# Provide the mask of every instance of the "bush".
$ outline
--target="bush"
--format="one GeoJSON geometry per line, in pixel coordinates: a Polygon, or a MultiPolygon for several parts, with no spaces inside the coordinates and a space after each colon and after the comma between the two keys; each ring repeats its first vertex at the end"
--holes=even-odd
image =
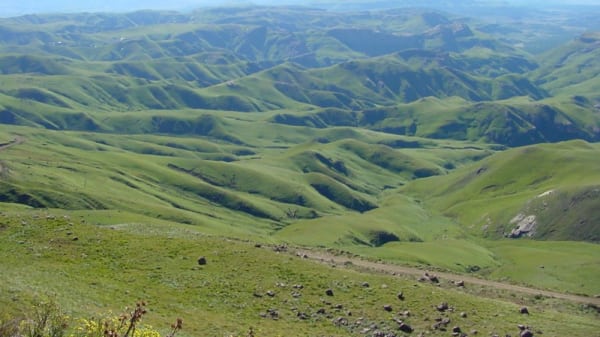
{"type": "MultiPolygon", "coordinates": [[[[58,305],[53,301],[37,303],[23,318],[11,317],[0,319],[0,337],[127,337],[162,337],[158,331],[149,326],[141,324],[142,318],[147,312],[145,302],[139,302],[131,312],[117,316],[110,314],[103,318],[97,319],[79,319],[73,328],[68,325],[70,318],[63,313],[58,305]]],[[[182,319],[178,318],[171,326],[170,332],[164,337],[174,337],[182,328],[182,319]]]]}

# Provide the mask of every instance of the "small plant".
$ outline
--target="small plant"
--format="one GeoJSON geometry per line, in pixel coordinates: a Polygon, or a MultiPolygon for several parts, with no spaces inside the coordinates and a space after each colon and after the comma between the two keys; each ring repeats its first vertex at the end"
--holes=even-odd
{"type": "MultiPolygon", "coordinates": [[[[161,337],[161,333],[149,326],[141,324],[142,318],[147,312],[145,302],[138,302],[132,312],[117,316],[110,314],[106,317],[98,319],[80,319],[74,327],[68,325],[69,317],[64,314],[56,303],[51,301],[37,303],[31,311],[25,314],[23,318],[15,317],[0,317],[0,337],[120,337],[161,337]]],[[[182,328],[183,322],[182,318],[177,318],[176,322],[171,325],[171,329],[165,337],[174,337],[182,328]]]]}
{"type": "MultiPolygon", "coordinates": [[[[82,319],[74,334],[69,337],[161,337],[160,333],[151,327],[146,325],[141,325],[142,318],[147,312],[145,302],[138,302],[132,312],[123,314],[119,316],[110,315],[105,318],[97,320],[82,319]]],[[[165,337],[174,337],[182,328],[183,321],[179,317],[175,323],[171,325],[171,330],[165,337]]]]}
{"type": "Polygon", "coordinates": [[[65,315],[54,301],[42,301],[35,305],[32,309],[30,316],[20,322],[19,327],[19,332],[16,336],[20,335],[27,337],[61,337],[65,336],[68,326],[69,317],[65,315]]]}

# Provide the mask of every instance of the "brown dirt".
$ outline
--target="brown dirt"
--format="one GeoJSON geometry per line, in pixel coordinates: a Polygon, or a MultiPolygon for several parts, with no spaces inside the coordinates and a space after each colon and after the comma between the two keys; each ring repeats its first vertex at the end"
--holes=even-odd
{"type": "Polygon", "coordinates": [[[26,139],[20,136],[16,136],[13,140],[7,143],[0,144],[0,151],[2,151],[7,149],[13,146],[18,145],[24,142],[25,140],[26,139]]]}
{"type": "MultiPolygon", "coordinates": [[[[324,251],[310,250],[305,250],[296,251],[299,256],[305,256],[311,260],[327,264],[333,264],[339,266],[350,266],[355,268],[364,269],[389,274],[399,274],[420,277],[427,271],[422,269],[398,265],[366,260],[359,257],[352,257],[335,255],[324,251]]],[[[445,280],[452,281],[464,281],[466,286],[470,284],[532,295],[540,295],[546,297],[555,298],[579,303],[592,304],[596,306],[600,306],[600,298],[594,297],[589,297],[538,289],[479,278],[467,275],[459,275],[446,272],[430,272],[430,274],[434,274],[445,280]]]]}
{"type": "MultiPolygon", "coordinates": [[[[20,136],[16,136],[13,140],[7,143],[4,143],[0,144],[0,152],[6,150],[11,147],[23,143],[26,139],[20,136]]],[[[0,161],[0,175],[5,175],[8,171],[5,172],[5,168],[6,169],[1,160],[0,161]]]]}

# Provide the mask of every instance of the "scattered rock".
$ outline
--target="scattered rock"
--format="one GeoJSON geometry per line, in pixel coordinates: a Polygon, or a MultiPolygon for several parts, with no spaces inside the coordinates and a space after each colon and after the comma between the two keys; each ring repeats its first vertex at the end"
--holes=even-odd
{"type": "Polygon", "coordinates": [[[278,320],[279,318],[279,314],[277,310],[275,309],[269,309],[266,311],[267,312],[260,315],[260,316],[264,318],[270,318],[274,320],[278,320]]]}
{"type": "Polygon", "coordinates": [[[266,292],[266,295],[270,297],[274,297],[275,296],[275,292],[274,292],[271,290],[270,290],[266,292]]]}
{"type": "Polygon", "coordinates": [[[384,305],[383,307],[385,311],[390,312],[393,310],[392,306],[390,305],[384,305]]]}
{"type": "Polygon", "coordinates": [[[293,288],[296,289],[303,289],[304,287],[304,286],[300,284],[297,284],[293,285],[293,288]]]}
{"type": "Polygon", "coordinates": [[[436,323],[432,325],[432,328],[435,330],[444,330],[451,321],[449,317],[448,319],[447,317],[445,318],[438,318],[436,319],[436,323]]]}
{"type": "Polygon", "coordinates": [[[465,285],[465,284],[463,280],[458,280],[460,281],[456,281],[455,284],[456,286],[460,287],[464,287],[465,285]]]}
{"type": "Polygon", "coordinates": [[[410,311],[408,310],[406,310],[401,313],[400,314],[401,316],[406,317],[410,317],[411,315],[410,311]]]}
{"type": "Polygon", "coordinates": [[[519,312],[522,314],[529,314],[528,308],[524,306],[520,308],[519,312]]]}
{"type": "Polygon", "coordinates": [[[348,326],[349,323],[347,319],[343,317],[339,317],[333,320],[334,325],[339,326],[348,326]]]}
{"type": "Polygon", "coordinates": [[[436,276],[438,275],[430,274],[427,272],[425,272],[423,276],[427,280],[428,280],[433,283],[439,283],[439,278],[436,276]]]}
{"type": "Polygon", "coordinates": [[[297,315],[298,318],[302,320],[307,320],[309,317],[306,313],[302,312],[298,312],[297,315]]]}
{"type": "Polygon", "coordinates": [[[409,325],[403,322],[401,324],[400,322],[398,329],[401,331],[408,333],[412,333],[414,329],[409,325]]]}
{"type": "Polygon", "coordinates": [[[207,260],[204,256],[200,256],[202,257],[199,257],[197,261],[199,265],[205,265],[207,264],[207,260]]]}
{"type": "Polygon", "coordinates": [[[253,246],[256,248],[260,248],[263,246],[259,243],[258,243],[253,246]]]}
{"type": "Polygon", "coordinates": [[[460,315],[462,318],[466,318],[467,317],[467,313],[465,312],[461,312],[460,315]]]}
{"type": "Polygon", "coordinates": [[[317,314],[326,314],[326,310],[323,308],[321,308],[317,310],[317,314]]]}
{"type": "Polygon", "coordinates": [[[446,302],[442,302],[442,303],[436,306],[436,309],[441,312],[445,311],[449,309],[448,303],[446,302]]]}
{"type": "Polygon", "coordinates": [[[524,329],[526,330],[521,331],[519,336],[522,337],[533,337],[534,335],[532,331],[528,329],[524,329]]]}
{"type": "Polygon", "coordinates": [[[397,295],[397,297],[398,299],[403,301],[405,298],[402,291],[400,291],[397,295]]]}
{"type": "Polygon", "coordinates": [[[272,249],[276,252],[287,252],[288,249],[286,245],[277,245],[272,249]]]}
{"type": "Polygon", "coordinates": [[[364,282],[363,281],[362,286],[366,288],[370,287],[369,283],[368,282],[364,282]]]}
{"type": "Polygon", "coordinates": [[[473,329],[473,330],[470,331],[471,335],[477,335],[478,334],[478,330],[473,329]]]}
{"type": "Polygon", "coordinates": [[[333,296],[334,294],[332,289],[327,289],[325,292],[326,295],[329,296],[333,296]]]}
{"type": "Polygon", "coordinates": [[[455,326],[452,328],[452,332],[454,332],[458,333],[462,332],[460,327],[459,326],[455,326]]]}

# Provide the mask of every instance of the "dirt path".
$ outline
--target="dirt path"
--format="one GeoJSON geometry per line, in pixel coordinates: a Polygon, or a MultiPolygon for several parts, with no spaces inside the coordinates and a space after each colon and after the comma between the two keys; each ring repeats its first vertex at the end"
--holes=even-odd
{"type": "MultiPolygon", "coordinates": [[[[432,273],[445,280],[454,281],[464,281],[466,285],[472,284],[533,295],[539,295],[581,303],[600,306],[600,298],[592,297],[588,297],[543,290],[488,280],[478,278],[467,275],[460,275],[438,271],[432,273]]],[[[366,260],[359,258],[340,256],[321,251],[307,250],[298,250],[297,254],[305,256],[309,259],[322,263],[339,265],[337,266],[346,265],[350,262],[352,266],[366,269],[382,273],[411,275],[421,277],[425,272],[425,270],[409,267],[366,260]]]]}
{"type": "MultiPolygon", "coordinates": [[[[7,143],[4,143],[0,144],[0,152],[5,150],[13,146],[18,145],[24,142],[25,138],[20,136],[16,136],[13,140],[7,143]]],[[[8,171],[6,167],[3,163],[0,157],[0,176],[4,176],[8,171]]]]}
{"type": "Polygon", "coordinates": [[[0,151],[2,151],[7,149],[13,146],[18,145],[24,142],[25,140],[26,139],[20,136],[16,136],[13,140],[7,143],[0,144],[0,151]]]}

